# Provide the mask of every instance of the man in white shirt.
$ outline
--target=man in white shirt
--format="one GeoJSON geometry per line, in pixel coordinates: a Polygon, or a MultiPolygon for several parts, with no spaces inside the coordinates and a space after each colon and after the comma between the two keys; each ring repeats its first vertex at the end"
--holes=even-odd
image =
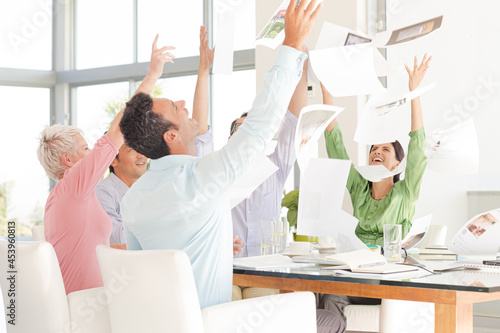
{"type": "Polygon", "coordinates": [[[199,158],[195,157],[195,139],[200,129],[198,122],[189,118],[184,101],[173,102],[167,99],[151,99],[149,95],[137,95],[128,102],[120,126],[128,146],[151,159],[151,169],[136,182],[123,198],[121,209],[128,249],[180,249],[187,253],[191,261],[202,308],[231,300],[232,276],[233,234],[229,201],[224,192],[243,174],[257,156],[264,154],[266,146],[270,144],[274,134],[278,129],[292,95],[301,76],[303,62],[308,56],[300,51],[322,4],[313,11],[316,0],[308,5],[303,0],[297,8],[293,0],[287,11],[286,36],[274,66],[266,75],[264,86],[257,96],[252,109],[244,123],[221,150],[199,158]]]}

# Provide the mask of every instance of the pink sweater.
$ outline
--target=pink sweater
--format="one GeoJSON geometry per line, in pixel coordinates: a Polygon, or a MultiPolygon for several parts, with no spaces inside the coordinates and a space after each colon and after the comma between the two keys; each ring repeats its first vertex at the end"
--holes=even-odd
{"type": "Polygon", "coordinates": [[[52,190],[48,198],[45,208],[44,222],[46,240],[53,245],[58,258],[67,294],[79,290],[103,286],[96,254],[96,246],[100,244],[109,245],[109,241],[112,230],[112,222],[97,200],[94,190],[98,183],[118,152],[113,142],[106,135],[98,140],[93,150],[86,156],[65,172],[63,177],[52,190]]]}

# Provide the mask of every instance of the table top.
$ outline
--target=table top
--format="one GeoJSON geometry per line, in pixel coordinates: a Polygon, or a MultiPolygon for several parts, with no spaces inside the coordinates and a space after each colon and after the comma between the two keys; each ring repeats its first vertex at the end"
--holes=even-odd
{"type": "Polygon", "coordinates": [[[307,267],[279,269],[265,269],[259,270],[234,268],[233,273],[237,274],[257,276],[264,276],[299,279],[326,281],[356,283],[373,285],[400,286],[419,288],[448,290],[461,291],[480,292],[487,293],[500,292],[500,270],[497,272],[493,272],[477,270],[460,270],[431,274],[422,277],[406,278],[392,278],[383,276],[374,278],[372,274],[366,277],[362,276],[338,276],[332,271],[319,270],[317,266],[307,267]]]}

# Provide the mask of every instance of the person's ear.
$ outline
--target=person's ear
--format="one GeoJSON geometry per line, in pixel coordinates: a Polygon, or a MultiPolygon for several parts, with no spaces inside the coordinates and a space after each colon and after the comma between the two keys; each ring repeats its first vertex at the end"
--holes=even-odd
{"type": "Polygon", "coordinates": [[[180,140],[180,136],[177,129],[170,129],[170,130],[164,133],[163,136],[164,141],[168,144],[174,144],[179,142],[180,140]]]}
{"type": "Polygon", "coordinates": [[[72,167],[74,163],[73,163],[71,158],[69,154],[63,154],[61,157],[61,163],[66,166],[70,168],[71,167],[72,167]]]}
{"type": "Polygon", "coordinates": [[[118,160],[115,156],[115,158],[111,164],[112,167],[115,168],[118,166],[118,160]]]}

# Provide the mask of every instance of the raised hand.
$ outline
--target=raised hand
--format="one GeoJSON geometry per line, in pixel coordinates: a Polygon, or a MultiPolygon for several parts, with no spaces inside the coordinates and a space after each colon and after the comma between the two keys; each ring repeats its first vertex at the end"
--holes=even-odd
{"type": "Polygon", "coordinates": [[[207,31],[204,25],[203,24],[200,28],[200,61],[199,70],[206,71],[208,70],[210,66],[213,62],[214,56],[214,49],[210,49],[208,46],[207,31]]]}
{"type": "Polygon", "coordinates": [[[175,59],[174,55],[166,51],[176,49],[172,46],[165,46],[159,49],[157,47],[157,42],[160,35],[157,34],[152,47],[152,51],[150,64],[149,73],[151,75],[157,79],[161,77],[163,70],[164,64],[168,62],[173,63],[173,59],[175,59]]]}
{"type": "Polygon", "coordinates": [[[417,56],[415,56],[414,61],[414,67],[412,71],[405,63],[405,67],[408,73],[409,77],[409,87],[410,91],[412,91],[416,89],[419,85],[423,79],[429,67],[429,64],[432,58],[432,56],[431,55],[428,59],[426,54],[425,54],[421,64],[419,66],[417,56]]]}
{"type": "Polygon", "coordinates": [[[314,11],[317,0],[310,1],[306,6],[307,0],[302,0],[297,8],[296,4],[296,0],[291,0],[286,12],[285,21],[285,39],[283,44],[301,50],[303,49],[303,45],[312,28],[313,23],[322,7],[323,3],[319,4],[314,11]]]}

